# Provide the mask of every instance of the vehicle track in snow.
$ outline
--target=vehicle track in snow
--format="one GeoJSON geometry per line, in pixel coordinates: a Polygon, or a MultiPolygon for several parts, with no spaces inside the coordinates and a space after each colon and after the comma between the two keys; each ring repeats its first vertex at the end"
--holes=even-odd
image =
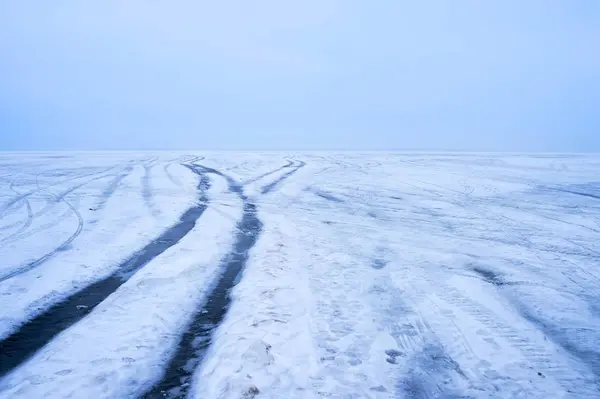
{"type": "MultiPolygon", "coordinates": [[[[64,203],[66,196],[95,181],[104,179],[114,174],[104,174],[92,178],[81,183],[75,185],[57,194],[50,193],[51,200],[40,210],[32,214],[27,227],[28,229],[34,220],[46,214],[59,203],[64,203]]],[[[101,195],[101,199],[92,210],[102,210],[110,197],[116,190],[121,181],[126,178],[133,169],[131,165],[120,170],[117,175],[101,195]]],[[[1,243],[13,242],[27,237],[51,227],[57,222],[41,225],[33,231],[22,229],[0,240],[1,243]]],[[[40,192],[47,192],[46,188],[40,187],[40,192]]],[[[29,204],[28,198],[25,198],[21,201],[29,204]]],[[[59,218],[61,221],[63,216],[67,215],[70,212],[68,211],[59,218]]]]}
{"type": "Polygon", "coordinates": [[[78,210],[70,202],[66,200],[64,195],[57,195],[45,189],[41,190],[46,191],[53,196],[56,202],[61,202],[67,206],[72,214],[77,218],[77,226],[74,232],[64,241],[58,246],[38,259],[23,266],[17,268],[8,273],[0,276],[0,283],[19,275],[34,269],[48,260],[58,253],[69,249],[71,244],[80,234],[83,229],[84,220],[78,210]]]}
{"type": "Polygon", "coordinates": [[[300,169],[306,165],[306,163],[302,161],[295,161],[295,166],[287,166],[292,169],[290,171],[284,174],[274,181],[262,187],[261,194],[267,194],[271,192],[276,189],[278,185],[279,185],[287,179],[294,174],[300,169]]]}
{"type": "Polygon", "coordinates": [[[155,218],[159,217],[161,213],[159,209],[157,208],[153,199],[154,196],[152,190],[152,182],[151,180],[152,170],[155,165],[158,158],[155,157],[148,161],[143,164],[144,170],[144,174],[141,179],[142,191],[142,196],[143,200],[147,207],[150,211],[151,215],[155,218]]]}
{"type": "MultiPolygon", "coordinates": [[[[174,163],[170,161],[166,163],[163,167],[164,172],[167,177],[173,185],[181,187],[183,184],[178,178],[171,173],[169,169],[174,163]]],[[[191,164],[198,161],[204,159],[204,157],[198,156],[183,156],[178,159],[174,160],[180,165],[187,164],[191,164]]]]}
{"type": "MultiPolygon", "coordinates": [[[[457,289],[438,281],[422,276],[431,287],[437,287],[435,293],[440,299],[462,310],[484,326],[494,332],[493,336],[502,338],[519,351],[528,362],[546,375],[551,377],[561,385],[567,392],[575,394],[579,397],[596,397],[600,392],[600,380],[598,376],[598,366],[600,362],[596,353],[584,353],[556,338],[556,332],[529,313],[509,302],[513,309],[527,322],[546,338],[564,350],[565,354],[571,355],[577,362],[570,362],[568,365],[554,361],[555,356],[547,347],[530,339],[524,334],[514,328],[505,320],[481,303],[465,295],[457,289]],[[594,375],[586,371],[585,367],[589,367],[594,375]]],[[[485,201],[477,199],[469,201],[474,212],[498,222],[503,228],[524,226],[531,230],[535,230],[534,226],[490,210],[485,201]]],[[[509,244],[524,246],[528,249],[556,253],[556,250],[549,250],[534,246],[526,236],[511,231],[511,236],[520,238],[517,242],[509,244]]],[[[477,273],[493,285],[514,285],[509,282],[500,284],[498,279],[489,281],[491,274],[477,273]]],[[[422,182],[436,186],[456,194],[465,194],[455,190],[449,189],[440,185],[422,182]]]]}
{"type": "Polygon", "coordinates": [[[132,255],[120,264],[116,271],[108,277],[92,284],[72,294],[64,300],[55,304],[47,310],[25,323],[15,332],[0,342],[0,376],[4,375],[25,361],[57,335],[87,315],[100,303],[127,281],[138,271],[155,258],[171,247],[177,244],[195,225],[208,206],[208,199],[206,192],[211,184],[206,174],[198,171],[200,179],[198,186],[198,203],[185,211],[180,217],[179,221],[153,240],[143,248],[132,255]]]}
{"type": "MultiPolygon", "coordinates": [[[[221,261],[222,273],[201,308],[196,314],[180,341],[177,350],[166,371],[164,378],[148,393],[149,397],[162,397],[163,392],[186,392],[195,368],[199,364],[210,345],[213,333],[225,315],[230,301],[229,292],[236,283],[262,228],[262,224],[257,215],[256,205],[244,193],[243,184],[237,182],[231,177],[215,169],[195,164],[186,164],[190,170],[200,176],[198,205],[190,208],[180,217],[180,221],[119,265],[118,269],[113,274],[78,291],[22,325],[18,330],[0,342],[0,376],[5,375],[25,361],[59,334],[90,313],[97,305],[103,301],[150,261],[181,240],[194,226],[208,205],[207,191],[210,185],[208,175],[213,174],[226,179],[230,193],[236,194],[243,202],[243,215],[237,226],[238,231],[231,251],[221,261]]],[[[306,164],[298,160],[293,170],[282,176],[274,182],[266,185],[265,193],[271,192],[286,179],[306,164]]],[[[280,168],[262,175],[261,179],[277,172],[280,168]]],[[[119,181],[118,177],[112,182],[119,181]]]]}
{"type": "MultiPolygon", "coordinates": [[[[30,190],[26,192],[13,197],[6,202],[2,205],[0,205],[0,220],[6,215],[7,211],[11,209],[14,205],[20,203],[23,199],[27,198],[31,195],[58,185],[72,181],[82,178],[89,177],[106,173],[118,167],[119,166],[112,166],[107,168],[92,168],[95,169],[101,169],[100,171],[96,170],[93,172],[88,172],[80,173],[70,177],[53,182],[43,187],[39,186],[34,189],[30,190]]],[[[39,182],[39,176],[48,172],[48,171],[37,174],[36,181],[39,182]]]]}
{"type": "Polygon", "coordinates": [[[429,283],[438,287],[436,294],[444,301],[457,307],[494,332],[494,336],[502,338],[519,350],[525,359],[538,370],[555,379],[566,391],[582,397],[596,397],[600,392],[598,382],[592,383],[584,378],[586,374],[581,367],[574,369],[575,364],[565,365],[554,361],[555,355],[543,346],[531,340],[492,311],[482,304],[466,296],[455,288],[437,281],[429,283]],[[579,378],[573,379],[574,371],[579,378]]]}
{"type": "MultiPolygon", "coordinates": [[[[570,340],[577,335],[576,328],[568,325],[557,326],[555,323],[545,320],[543,316],[532,310],[531,305],[522,300],[518,295],[506,295],[506,292],[499,291],[515,308],[522,317],[533,325],[544,334],[543,335],[573,357],[577,359],[583,364],[587,365],[590,370],[595,376],[597,380],[598,391],[600,392],[600,354],[595,350],[582,348],[570,340]]],[[[509,286],[525,286],[529,285],[538,286],[547,289],[554,290],[556,289],[541,283],[517,282],[506,281],[503,277],[492,270],[478,266],[472,268],[472,270],[481,276],[481,280],[499,288],[509,286]]],[[[574,292],[570,294],[577,296],[574,292]]],[[[566,292],[560,289],[559,292],[566,292]]]]}
{"type": "MultiPolygon", "coordinates": [[[[34,217],[32,209],[31,204],[28,199],[29,198],[24,198],[22,202],[25,204],[27,214],[26,219],[22,224],[16,231],[5,237],[0,240],[0,244],[6,243],[6,242],[11,240],[13,237],[18,236],[25,231],[30,227],[33,221],[34,217]]],[[[22,195],[15,189],[15,183],[20,175],[18,174],[12,179],[9,186],[10,190],[18,196],[22,195]]]]}
{"type": "Polygon", "coordinates": [[[125,167],[123,171],[116,175],[106,188],[102,192],[99,200],[96,204],[93,209],[95,211],[102,211],[105,207],[109,200],[114,194],[117,190],[123,181],[133,171],[134,167],[130,165],[130,166],[125,167]]]}
{"type": "MultiPolygon", "coordinates": [[[[253,201],[244,194],[244,186],[292,166],[289,164],[249,180],[242,184],[237,182],[230,176],[215,169],[196,164],[188,167],[198,169],[204,173],[217,175],[225,179],[228,184],[229,191],[237,195],[243,203],[243,215],[241,221],[236,225],[238,230],[232,250],[221,260],[222,274],[205,300],[203,305],[196,313],[188,327],[181,337],[174,356],[171,360],[161,380],[148,392],[143,395],[143,399],[176,398],[185,398],[191,386],[193,374],[202,361],[211,345],[214,332],[220,325],[226,314],[231,301],[230,294],[231,289],[236,285],[249,257],[249,253],[256,243],[262,229],[262,224],[257,215],[257,209],[253,201]]],[[[296,165],[293,170],[283,175],[275,181],[264,186],[262,194],[273,191],[279,184],[306,164],[302,161],[296,161],[296,165]]]]}
{"type": "Polygon", "coordinates": [[[288,161],[286,164],[278,168],[268,172],[262,174],[256,177],[249,179],[244,182],[244,186],[245,185],[255,182],[264,178],[268,176],[276,173],[284,169],[292,167],[294,163],[293,161],[288,161]]]}
{"type": "MultiPolygon", "coordinates": [[[[74,232],[57,247],[38,258],[14,269],[0,276],[0,283],[32,270],[45,263],[59,253],[68,250],[75,239],[80,235],[83,230],[84,222],[83,217],[77,209],[71,202],[66,200],[67,195],[90,183],[111,176],[105,175],[97,176],[78,184],[58,194],[52,192],[41,186],[37,177],[36,181],[40,192],[47,192],[53,199],[50,205],[35,214],[32,214],[27,225],[28,228],[34,219],[42,215],[47,212],[58,203],[64,204],[68,209],[56,221],[43,225],[32,231],[25,229],[18,234],[12,234],[0,240],[0,243],[5,244],[30,236],[53,226],[64,218],[72,214],[77,218],[77,226],[74,232]]],[[[110,197],[116,188],[110,187],[116,182],[117,186],[128,174],[133,168],[130,166],[122,170],[108,188],[110,197]]],[[[27,196],[22,200],[30,207],[27,196]]],[[[106,203],[100,203],[101,209],[106,203]]]]}

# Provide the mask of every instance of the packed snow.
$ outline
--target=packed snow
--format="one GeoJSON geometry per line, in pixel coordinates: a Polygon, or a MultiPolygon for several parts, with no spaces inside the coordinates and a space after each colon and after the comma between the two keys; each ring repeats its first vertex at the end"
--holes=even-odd
{"type": "Polygon", "coordinates": [[[436,398],[600,398],[600,155],[576,154],[326,153],[228,153],[90,153],[5,153],[0,155],[0,338],[0,398],[436,398]]]}

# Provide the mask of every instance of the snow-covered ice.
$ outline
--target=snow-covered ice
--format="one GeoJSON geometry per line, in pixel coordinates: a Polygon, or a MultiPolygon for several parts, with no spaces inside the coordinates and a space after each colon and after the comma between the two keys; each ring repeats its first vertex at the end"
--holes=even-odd
{"type": "Polygon", "coordinates": [[[147,397],[242,398],[410,398],[414,397],[519,398],[600,398],[600,179],[600,156],[591,154],[309,153],[131,153],[7,153],[0,155],[0,340],[0,398],[112,398],[147,397]]]}

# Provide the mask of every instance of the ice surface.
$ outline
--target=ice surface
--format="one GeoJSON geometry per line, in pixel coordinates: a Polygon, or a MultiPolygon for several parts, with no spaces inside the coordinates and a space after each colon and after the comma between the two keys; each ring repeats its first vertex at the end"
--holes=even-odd
{"type": "Polygon", "coordinates": [[[66,325],[15,367],[2,365],[6,375],[0,379],[0,397],[90,397],[99,398],[146,397],[245,398],[373,398],[450,397],[497,398],[600,397],[600,243],[600,156],[575,154],[321,153],[215,153],[187,154],[158,153],[6,154],[0,155],[0,340],[0,353],[7,348],[21,356],[30,343],[18,341],[32,324],[80,292],[118,273],[125,259],[154,244],[165,247],[134,271],[121,277],[121,282],[77,322],[66,325]],[[216,289],[227,288],[219,277],[240,254],[235,251],[248,251],[249,258],[230,293],[231,303],[208,341],[203,341],[181,371],[181,389],[157,393],[150,388],[160,382],[198,314],[213,312],[209,299],[216,289]],[[195,207],[206,207],[178,242],[158,243],[162,233],[187,222],[179,218],[195,207]],[[244,211],[255,209],[261,229],[244,231],[244,211]],[[241,234],[257,234],[259,239],[235,248],[241,234]]]}

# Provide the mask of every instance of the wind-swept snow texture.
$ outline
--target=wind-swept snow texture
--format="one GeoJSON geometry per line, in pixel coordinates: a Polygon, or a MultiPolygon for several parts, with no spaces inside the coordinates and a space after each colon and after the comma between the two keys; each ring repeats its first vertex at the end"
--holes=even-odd
{"type": "Polygon", "coordinates": [[[0,162],[0,398],[594,398],[600,398],[600,155],[577,155],[374,153],[3,153],[0,162]]]}

